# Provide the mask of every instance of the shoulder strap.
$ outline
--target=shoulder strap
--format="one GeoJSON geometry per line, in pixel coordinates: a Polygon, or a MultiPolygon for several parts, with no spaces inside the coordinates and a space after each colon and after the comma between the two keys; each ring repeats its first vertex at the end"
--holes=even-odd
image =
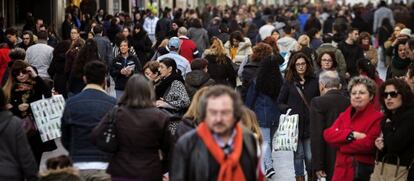
{"type": "Polygon", "coordinates": [[[295,88],[296,88],[298,92],[301,97],[301,98],[305,104],[308,109],[310,108],[308,101],[307,101],[305,96],[300,88],[296,85],[295,84],[295,88]]]}
{"type": "Polygon", "coordinates": [[[113,109],[112,109],[110,121],[109,123],[114,125],[116,122],[116,118],[117,112],[119,108],[118,104],[117,106],[116,104],[113,109]]]}

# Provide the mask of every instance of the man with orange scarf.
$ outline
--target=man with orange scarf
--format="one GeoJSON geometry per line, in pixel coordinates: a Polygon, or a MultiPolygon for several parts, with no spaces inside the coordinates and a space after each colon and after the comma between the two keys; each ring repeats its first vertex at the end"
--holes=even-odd
{"type": "Polygon", "coordinates": [[[215,180],[220,181],[251,181],[262,180],[259,176],[259,156],[257,148],[257,141],[251,132],[241,126],[240,120],[242,113],[242,102],[240,97],[235,91],[228,87],[224,86],[214,86],[209,89],[201,100],[199,105],[200,119],[203,120],[197,128],[181,137],[175,147],[170,174],[170,181],[211,181],[215,180]]]}

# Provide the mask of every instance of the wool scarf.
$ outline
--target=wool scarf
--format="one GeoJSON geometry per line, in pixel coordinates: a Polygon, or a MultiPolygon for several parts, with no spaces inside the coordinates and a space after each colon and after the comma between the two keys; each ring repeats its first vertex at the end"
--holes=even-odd
{"type": "Polygon", "coordinates": [[[233,150],[230,154],[226,156],[223,150],[219,146],[216,142],[210,130],[204,122],[201,122],[197,129],[197,133],[200,137],[204,143],[208,150],[213,156],[220,166],[220,169],[217,180],[220,181],[235,181],[233,180],[241,181],[245,181],[246,179],[243,172],[240,162],[243,146],[243,131],[240,125],[236,123],[235,130],[236,128],[236,133],[233,144],[234,144],[233,150]]]}

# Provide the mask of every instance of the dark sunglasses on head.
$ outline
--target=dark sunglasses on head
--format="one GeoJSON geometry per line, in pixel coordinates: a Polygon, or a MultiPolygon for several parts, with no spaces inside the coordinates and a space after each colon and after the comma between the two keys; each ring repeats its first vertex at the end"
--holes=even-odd
{"type": "Polygon", "coordinates": [[[12,73],[14,76],[18,76],[21,74],[19,73],[26,74],[29,72],[27,70],[23,69],[21,70],[17,70],[12,73]]]}
{"type": "Polygon", "coordinates": [[[392,91],[390,92],[384,92],[383,95],[384,100],[386,97],[387,99],[389,95],[391,98],[396,98],[397,97],[399,93],[396,91],[392,91]]]}

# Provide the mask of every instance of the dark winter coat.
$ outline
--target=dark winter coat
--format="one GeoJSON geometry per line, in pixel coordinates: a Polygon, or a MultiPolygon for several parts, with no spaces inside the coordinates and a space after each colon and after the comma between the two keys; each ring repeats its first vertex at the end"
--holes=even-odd
{"type": "Polygon", "coordinates": [[[233,67],[231,59],[227,57],[224,58],[226,59],[224,64],[222,64],[217,60],[219,56],[208,54],[204,58],[208,60],[208,72],[210,76],[217,84],[226,85],[233,87],[237,86],[236,85],[236,80],[237,74],[233,67]]]}
{"type": "Polygon", "coordinates": [[[363,49],[359,46],[355,44],[350,45],[344,41],[338,44],[338,49],[341,50],[341,51],[345,58],[346,62],[347,71],[350,75],[351,77],[356,76],[358,75],[357,66],[357,60],[358,60],[365,57],[363,49]]]}
{"type": "Polygon", "coordinates": [[[141,30],[139,33],[132,36],[132,45],[136,52],[136,54],[142,66],[144,66],[150,59],[153,56],[154,52],[152,48],[152,43],[147,34],[148,33],[144,31],[146,30],[141,30]]]}
{"type": "Polygon", "coordinates": [[[247,60],[246,66],[245,64],[242,68],[243,69],[240,78],[242,83],[241,88],[241,95],[244,101],[244,98],[245,100],[249,88],[252,81],[256,78],[260,65],[260,61],[251,61],[249,57],[247,60]]]}
{"type": "Polygon", "coordinates": [[[208,86],[214,85],[215,83],[215,81],[214,80],[210,78],[210,75],[202,70],[193,70],[193,71],[186,74],[185,81],[185,86],[188,94],[190,98],[191,99],[197,91],[198,90],[203,87],[208,86]]]}
{"type": "Polygon", "coordinates": [[[61,53],[63,54],[57,54],[59,55],[53,57],[52,61],[48,69],[48,73],[53,80],[53,84],[55,91],[61,94],[66,98],[67,98],[67,79],[66,75],[64,71],[65,67],[66,56],[65,53],[61,53]]]}
{"type": "Polygon", "coordinates": [[[113,61],[112,65],[110,68],[110,74],[113,78],[115,82],[115,89],[118,90],[124,90],[127,82],[129,78],[130,77],[135,73],[141,73],[142,71],[142,67],[140,62],[136,56],[132,55],[129,54],[127,58],[125,59],[122,55],[118,55],[113,61]],[[121,74],[121,69],[125,68],[129,67],[133,69],[133,72],[128,76],[121,74]]]}
{"type": "Polygon", "coordinates": [[[310,134],[310,129],[309,110],[305,103],[302,99],[296,87],[299,86],[308,102],[309,103],[314,97],[319,96],[319,86],[318,79],[314,77],[308,77],[303,86],[299,85],[296,81],[293,82],[285,81],[280,91],[278,99],[279,108],[281,113],[285,113],[289,108],[292,109],[291,114],[299,114],[299,139],[309,138],[310,134]]]}
{"type": "Polygon", "coordinates": [[[311,102],[310,117],[310,131],[311,141],[312,163],[312,168],[314,172],[322,170],[327,174],[327,180],[331,180],[333,173],[335,162],[336,153],[336,149],[328,145],[323,138],[323,131],[331,126],[337,118],[350,104],[349,99],[342,94],[341,90],[329,90],[325,95],[313,98],[311,102]]]}
{"type": "MultiPolygon", "coordinates": [[[[195,130],[192,130],[181,137],[175,147],[170,173],[170,181],[212,181],[217,180],[220,166],[211,154],[195,130]]],[[[257,178],[256,174],[257,172],[257,165],[259,161],[257,155],[257,143],[256,139],[250,131],[243,129],[243,145],[240,162],[246,180],[251,181],[255,181],[257,178]]]]}
{"type": "MultiPolygon", "coordinates": [[[[399,157],[401,166],[409,166],[414,160],[414,135],[412,132],[414,129],[414,123],[412,120],[414,117],[414,107],[411,107],[406,108],[397,110],[397,112],[389,115],[384,118],[381,123],[381,129],[383,134],[384,142],[384,148],[379,152],[380,154],[379,160],[382,161],[382,158],[386,155],[388,155],[387,159],[388,159],[387,163],[396,164],[396,160],[395,155],[399,157]]],[[[414,168],[412,167],[410,171],[408,180],[414,180],[414,168]]]]}
{"type": "Polygon", "coordinates": [[[37,177],[38,167],[35,160],[30,148],[27,138],[22,127],[23,123],[19,118],[15,117],[12,113],[8,111],[0,110],[0,176],[0,180],[6,180],[21,181],[25,180],[30,181],[36,181],[37,177]]]}
{"type": "MultiPolygon", "coordinates": [[[[145,108],[134,108],[122,106],[117,110],[116,121],[116,125],[119,147],[118,151],[114,153],[109,162],[109,165],[107,171],[112,177],[119,178],[143,180],[154,181],[162,180],[162,175],[167,171],[170,145],[170,132],[168,128],[169,118],[166,114],[157,108],[153,107],[145,108]],[[163,160],[160,160],[159,151],[160,149],[163,154],[163,160]]],[[[103,121],[107,121],[111,118],[108,115],[103,118],[103,121]]]]}

